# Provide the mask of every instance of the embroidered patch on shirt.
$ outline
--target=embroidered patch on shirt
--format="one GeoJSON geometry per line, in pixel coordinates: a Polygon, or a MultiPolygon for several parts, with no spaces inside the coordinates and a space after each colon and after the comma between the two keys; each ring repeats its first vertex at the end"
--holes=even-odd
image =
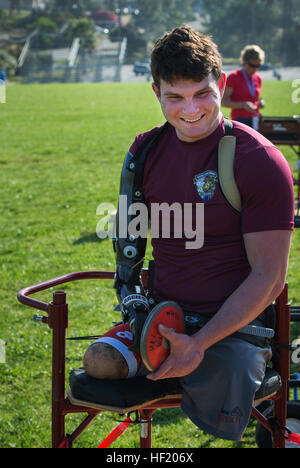
{"type": "Polygon", "coordinates": [[[217,181],[218,183],[218,176],[216,172],[209,170],[199,174],[198,174],[194,177],[193,181],[199,195],[204,202],[211,200],[215,192],[217,181]]]}

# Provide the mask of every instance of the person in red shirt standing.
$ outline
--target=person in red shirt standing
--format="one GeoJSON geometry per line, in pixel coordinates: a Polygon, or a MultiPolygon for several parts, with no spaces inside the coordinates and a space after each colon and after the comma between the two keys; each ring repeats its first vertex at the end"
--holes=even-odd
{"type": "Polygon", "coordinates": [[[228,76],[225,90],[222,102],[222,106],[231,108],[231,119],[239,121],[252,127],[258,131],[258,120],[260,113],[260,109],[264,107],[264,102],[260,98],[262,86],[262,79],[256,72],[264,62],[265,54],[263,50],[258,45],[248,45],[241,51],[240,60],[243,67],[234,71],[228,76]]]}

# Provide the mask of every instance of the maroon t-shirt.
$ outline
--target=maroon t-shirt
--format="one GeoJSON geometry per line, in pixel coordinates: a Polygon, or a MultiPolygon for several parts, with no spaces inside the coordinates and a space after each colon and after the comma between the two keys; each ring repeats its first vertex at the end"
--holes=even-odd
{"type": "MultiPolygon", "coordinates": [[[[196,249],[186,249],[186,237],[177,238],[172,229],[170,238],[159,237],[152,239],[153,255],[155,262],[155,293],[157,301],[172,300],[178,302],[185,311],[195,311],[202,314],[215,313],[223,303],[248,275],[250,271],[242,234],[268,230],[292,230],[294,225],[294,198],[292,174],[289,165],[279,150],[268,140],[251,128],[238,122],[234,122],[234,134],[237,138],[234,168],[234,174],[242,199],[242,213],[237,212],[225,198],[218,184],[217,167],[218,141],[225,134],[223,120],[216,130],[206,138],[192,143],[184,142],[178,139],[175,130],[171,125],[149,152],[144,171],[143,190],[149,212],[153,203],[180,203],[183,211],[184,203],[200,204],[204,202],[204,238],[203,247],[196,249]]],[[[129,151],[134,154],[139,145],[150,132],[147,132],[136,137],[129,151]]]]}

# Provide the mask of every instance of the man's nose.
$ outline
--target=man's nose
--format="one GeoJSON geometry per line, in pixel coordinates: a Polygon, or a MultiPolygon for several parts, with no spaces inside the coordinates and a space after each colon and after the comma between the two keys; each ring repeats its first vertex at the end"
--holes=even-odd
{"type": "Polygon", "coordinates": [[[196,100],[192,98],[190,99],[186,99],[184,103],[184,107],[183,110],[185,114],[190,115],[196,115],[199,110],[199,104],[195,101],[196,100]]]}

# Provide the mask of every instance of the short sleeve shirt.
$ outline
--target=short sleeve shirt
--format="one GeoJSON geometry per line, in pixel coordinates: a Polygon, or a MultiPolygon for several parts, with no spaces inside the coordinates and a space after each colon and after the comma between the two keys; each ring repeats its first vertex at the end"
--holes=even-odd
{"type": "MultiPolygon", "coordinates": [[[[203,314],[215,313],[225,301],[250,273],[250,266],[247,258],[242,234],[270,230],[292,230],[294,221],[294,195],[292,174],[288,163],[279,150],[268,140],[251,128],[238,122],[234,122],[234,134],[237,140],[234,168],[234,174],[242,200],[242,212],[237,212],[225,198],[219,185],[218,174],[218,142],[225,132],[223,120],[215,131],[205,139],[190,143],[184,142],[178,139],[174,128],[170,125],[150,150],[144,168],[143,191],[151,220],[154,208],[164,203],[171,206],[181,207],[182,225],[181,238],[175,230],[176,223],[171,211],[170,235],[164,237],[161,230],[160,235],[152,239],[153,255],[155,262],[155,296],[157,301],[168,300],[177,301],[186,312],[193,311],[203,314]],[[192,240],[185,233],[203,232],[203,245],[199,248],[186,248],[187,242],[192,240]],[[184,220],[185,208],[188,204],[192,211],[192,223],[186,232],[184,220]],[[196,213],[200,203],[202,207],[204,219],[196,213]]],[[[134,154],[139,145],[149,132],[137,136],[129,151],[134,154]]]]}
{"type": "MultiPolygon", "coordinates": [[[[241,69],[237,69],[228,76],[226,86],[227,86],[233,89],[233,93],[231,94],[230,99],[234,102],[245,102],[249,101],[255,103],[257,110],[257,115],[259,114],[258,107],[258,103],[261,92],[262,86],[262,82],[261,78],[258,74],[254,73],[252,76],[254,83],[254,87],[255,91],[254,96],[252,96],[244,75],[241,69]]],[[[243,109],[232,109],[231,114],[231,118],[235,120],[239,118],[251,118],[254,114],[248,112],[243,109]]],[[[252,78],[247,77],[248,81],[252,78]]]]}

